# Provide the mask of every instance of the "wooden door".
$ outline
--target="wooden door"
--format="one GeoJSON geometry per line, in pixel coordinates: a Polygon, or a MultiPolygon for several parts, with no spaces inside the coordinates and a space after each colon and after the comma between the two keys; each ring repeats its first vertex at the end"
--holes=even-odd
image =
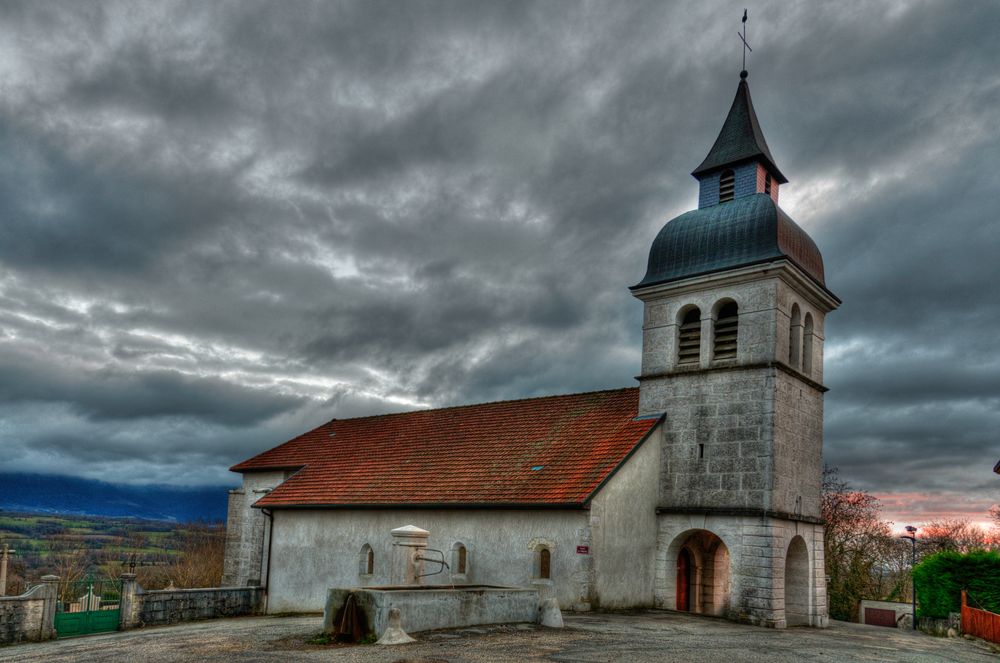
{"type": "Polygon", "coordinates": [[[677,600],[676,609],[680,611],[690,611],[691,573],[693,566],[691,562],[690,553],[686,548],[682,548],[678,557],[677,566],[677,577],[676,581],[677,591],[677,600]]]}

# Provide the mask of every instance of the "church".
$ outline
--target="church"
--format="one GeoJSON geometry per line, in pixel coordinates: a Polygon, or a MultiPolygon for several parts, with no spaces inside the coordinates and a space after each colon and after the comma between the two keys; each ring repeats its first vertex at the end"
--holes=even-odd
{"type": "Polygon", "coordinates": [[[555,598],[563,610],[662,608],[717,616],[775,628],[797,625],[825,627],[828,621],[821,512],[824,317],[841,302],[826,286],[822,257],[813,240],[778,205],[780,187],[787,183],[763,137],[743,70],[729,114],[703,162],[691,173],[698,182],[698,207],[667,222],[651,244],[645,277],[629,291],[643,303],[641,368],[637,387],[331,421],[230,468],[243,476],[242,486],[230,492],[223,585],[264,585],[269,613],[322,610],[328,588],[389,585],[390,530],[410,524],[429,531],[429,545],[447,564],[425,584],[476,584],[537,588],[543,598],[555,598]]]}

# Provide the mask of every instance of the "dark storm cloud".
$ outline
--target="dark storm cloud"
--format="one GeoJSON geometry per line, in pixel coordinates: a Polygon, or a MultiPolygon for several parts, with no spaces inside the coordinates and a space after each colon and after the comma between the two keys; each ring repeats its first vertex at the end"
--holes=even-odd
{"type": "Polygon", "coordinates": [[[201,418],[207,421],[236,426],[253,424],[302,405],[305,399],[247,387],[214,377],[188,376],[175,371],[151,370],[126,372],[108,368],[68,371],[66,366],[48,362],[45,357],[7,356],[0,353],[0,399],[7,403],[34,401],[68,403],[82,414],[93,419],[133,419],[180,416],[201,418]]]}
{"type": "MultiPolygon", "coordinates": [[[[442,3],[75,3],[6,3],[0,9],[0,391],[4,447],[16,468],[100,473],[118,467],[139,480],[217,481],[229,464],[335,416],[628,385],[638,371],[640,308],[625,289],[643,276],[649,243],[665,221],[695,205],[696,185],[687,174],[703,158],[719,130],[737,83],[739,11],[724,4],[442,3]]],[[[782,205],[817,241],[825,256],[829,285],[845,302],[827,321],[827,459],[857,486],[901,495],[920,482],[944,489],[999,458],[1000,384],[993,329],[997,327],[1000,229],[990,204],[1000,186],[995,110],[1000,102],[1000,45],[992,34],[1000,14],[993,3],[847,3],[791,6],[775,2],[751,9],[751,86],[765,134],[790,184],[782,188],[782,205]]],[[[977,478],[968,489],[990,502],[989,484],[977,478]]]]}

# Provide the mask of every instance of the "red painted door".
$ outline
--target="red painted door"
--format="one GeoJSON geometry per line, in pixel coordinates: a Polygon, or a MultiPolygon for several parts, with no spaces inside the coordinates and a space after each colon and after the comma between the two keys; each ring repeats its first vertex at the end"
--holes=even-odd
{"type": "Polygon", "coordinates": [[[677,602],[676,609],[680,611],[690,611],[690,580],[692,564],[691,563],[690,554],[686,548],[682,548],[678,557],[677,566],[677,577],[676,581],[677,589],[677,602]]]}

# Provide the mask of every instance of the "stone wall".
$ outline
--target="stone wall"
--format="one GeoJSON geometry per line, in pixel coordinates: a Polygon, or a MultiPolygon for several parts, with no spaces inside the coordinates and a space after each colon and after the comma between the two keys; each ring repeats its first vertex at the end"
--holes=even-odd
{"type": "Polygon", "coordinates": [[[267,551],[265,544],[268,534],[269,520],[259,509],[252,508],[253,504],[285,479],[292,472],[269,471],[265,472],[248,472],[243,475],[243,483],[241,487],[230,491],[227,518],[226,543],[222,586],[233,587],[263,584],[262,576],[267,564],[267,551]]]}
{"type": "Polygon", "coordinates": [[[0,597],[0,645],[9,644],[25,641],[36,641],[50,639],[56,636],[53,626],[58,577],[46,576],[42,583],[33,587],[20,596],[0,597]]]}
{"type": "Polygon", "coordinates": [[[176,623],[180,622],[258,614],[262,611],[264,591],[261,587],[239,587],[233,588],[182,589],[149,591],[138,594],[138,604],[136,612],[138,625],[145,626],[176,623]]]}
{"type": "Polygon", "coordinates": [[[657,402],[667,414],[665,418],[660,480],[660,506],[676,508],[697,507],[770,509],[773,463],[771,416],[774,410],[774,368],[748,368],[675,376],[644,389],[647,402],[657,402]]]}
{"type": "Polygon", "coordinates": [[[333,635],[336,631],[335,617],[350,593],[354,593],[370,632],[381,637],[389,623],[389,610],[394,607],[400,610],[401,626],[408,634],[435,629],[465,627],[490,624],[535,623],[539,615],[539,592],[534,589],[460,585],[454,588],[444,587],[438,589],[416,588],[381,589],[377,588],[330,588],[324,609],[324,632],[333,635]]]}

